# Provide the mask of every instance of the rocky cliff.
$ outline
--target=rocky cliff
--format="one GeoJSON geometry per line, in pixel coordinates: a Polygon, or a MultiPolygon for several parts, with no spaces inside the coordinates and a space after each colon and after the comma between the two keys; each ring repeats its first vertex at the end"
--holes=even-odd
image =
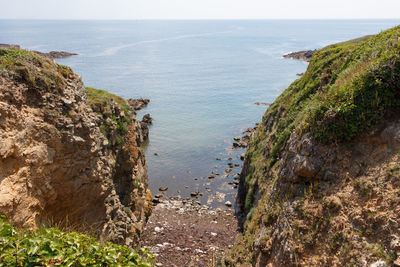
{"type": "Polygon", "coordinates": [[[91,230],[101,238],[133,246],[151,210],[151,195],[147,187],[147,172],[144,154],[139,145],[143,142],[140,123],[125,100],[101,90],[85,88],[79,76],[73,73],[70,68],[57,64],[52,60],[37,53],[20,50],[8,50],[0,49],[0,212],[18,226],[34,227],[44,224],[71,226],[75,229],[91,230]]]}
{"type": "Polygon", "coordinates": [[[234,246],[226,263],[232,266],[379,266],[400,265],[400,121],[399,113],[400,101],[400,26],[379,34],[329,46],[314,53],[306,73],[287,88],[267,110],[258,128],[253,134],[245,156],[244,166],[241,173],[237,203],[243,232],[234,246]]]}

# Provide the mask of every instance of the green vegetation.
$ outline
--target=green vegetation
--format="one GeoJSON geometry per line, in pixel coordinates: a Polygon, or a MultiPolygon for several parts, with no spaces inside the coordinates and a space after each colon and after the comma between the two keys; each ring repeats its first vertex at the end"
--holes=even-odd
{"type": "MultiPolygon", "coordinates": [[[[56,90],[61,91],[66,84],[66,78],[75,78],[76,76],[69,67],[54,63],[53,60],[34,52],[23,50],[18,50],[0,49],[0,74],[5,72],[19,82],[26,84],[30,88],[36,88],[48,91],[56,90]]],[[[89,103],[94,111],[101,115],[103,119],[102,124],[100,128],[102,132],[108,139],[111,146],[122,144],[124,136],[128,131],[128,126],[132,120],[130,116],[132,114],[132,110],[127,102],[122,98],[105,91],[87,87],[86,90],[89,103]],[[117,107],[121,112],[117,112],[113,107],[117,107]]]]}
{"type": "Polygon", "coordinates": [[[94,111],[101,115],[103,119],[100,129],[104,135],[110,141],[110,145],[118,145],[123,142],[123,138],[128,131],[128,125],[132,122],[131,115],[133,111],[127,102],[122,98],[106,91],[92,88],[86,86],[88,101],[94,111]],[[111,104],[111,103],[115,103],[118,109],[124,112],[117,115],[111,104]]]}
{"type": "Polygon", "coordinates": [[[121,109],[126,113],[128,114],[128,113],[132,112],[132,110],[128,103],[127,104],[126,100],[120,97],[106,91],[89,87],[86,87],[87,96],[89,101],[90,105],[97,105],[95,104],[105,105],[111,101],[111,100],[118,104],[121,109]]]}
{"type": "MultiPolygon", "coordinates": [[[[258,256],[275,257],[278,250],[282,249],[281,237],[286,236],[285,248],[290,247],[294,259],[289,260],[299,265],[309,262],[312,266],[319,265],[308,257],[322,251],[329,255],[335,255],[347,263],[351,263],[354,250],[351,232],[337,227],[342,225],[340,216],[348,203],[343,202],[328,190],[326,181],[297,181],[293,183],[278,178],[282,167],[278,163],[289,138],[298,138],[309,132],[319,142],[325,144],[342,144],[350,152],[354,150],[350,142],[362,134],[370,132],[392,117],[396,118],[400,105],[400,26],[373,36],[368,36],[328,46],[315,53],[304,75],[292,83],[265,112],[262,122],[254,133],[246,153],[244,166],[242,172],[245,176],[243,184],[239,191],[239,203],[244,220],[243,232],[230,252],[228,262],[230,266],[243,265],[256,265],[258,256]]],[[[348,173],[343,181],[329,181],[340,188],[347,184],[353,186],[358,194],[358,201],[367,201],[372,196],[376,184],[368,180],[352,178],[348,173]]],[[[400,171],[399,165],[390,165],[386,171],[387,177],[397,177],[400,171]]],[[[389,257],[384,257],[381,248],[376,255],[391,262],[389,257]]],[[[300,153],[302,143],[298,142],[296,147],[290,147],[300,153]]],[[[361,229],[366,236],[374,236],[368,233],[373,228],[361,229]]],[[[370,221],[376,217],[376,213],[371,213],[366,220],[370,221]]],[[[365,169],[367,163],[361,162],[360,167],[365,169]]],[[[323,258],[317,260],[322,266],[323,258]]]]}
{"type": "Polygon", "coordinates": [[[305,74],[289,86],[267,111],[264,118],[272,116],[275,120],[279,120],[276,131],[272,137],[273,146],[270,153],[270,167],[276,162],[280,151],[294,130],[300,133],[310,131],[317,140],[324,143],[348,141],[360,134],[371,129],[382,121],[384,117],[392,109],[400,106],[400,26],[399,26],[374,36],[361,38],[329,46],[315,53],[305,74]]]}
{"type": "Polygon", "coordinates": [[[50,59],[33,52],[22,50],[16,50],[0,49],[0,73],[6,71],[10,72],[13,75],[20,81],[26,84],[30,87],[38,87],[50,90],[64,85],[64,79],[73,74],[72,70],[66,66],[56,64],[50,59]]]}
{"type": "Polygon", "coordinates": [[[147,250],[141,249],[138,251],[133,251],[127,247],[109,243],[102,244],[98,242],[90,236],[73,232],[69,233],[65,233],[55,228],[50,228],[40,229],[36,231],[22,230],[18,230],[5,221],[5,217],[0,217],[0,266],[100,266],[138,266],[142,267],[153,266],[154,258],[147,250]]]}

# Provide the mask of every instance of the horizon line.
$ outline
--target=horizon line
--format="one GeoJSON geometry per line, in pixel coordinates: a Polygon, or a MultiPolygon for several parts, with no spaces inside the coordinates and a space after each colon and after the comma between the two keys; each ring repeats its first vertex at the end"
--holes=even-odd
{"type": "Polygon", "coordinates": [[[59,21],[208,21],[224,21],[224,20],[228,21],[237,20],[237,21],[241,20],[254,21],[259,20],[257,21],[264,20],[400,20],[400,18],[197,18],[193,19],[189,18],[141,18],[131,19],[125,18],[121,19],[105,18],[49,18],[0,18],[0,20],[43,20],[48,21],[46,20],[59,21]]]}

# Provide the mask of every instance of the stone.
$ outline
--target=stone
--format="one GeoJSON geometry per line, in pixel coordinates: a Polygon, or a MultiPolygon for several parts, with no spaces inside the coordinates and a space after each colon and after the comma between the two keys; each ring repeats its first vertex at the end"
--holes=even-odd
{"type": "Polygon", "coordinates": [[[377,261],[371,264],[370,267],[387,267],[387,265],[385,261],[380,260],[378,261],[377,261]]]}
{"type": "Polygon", "coordinates": [[[147,124],[152,124],[153,119],[151,118],[150,114],[145,114],[142,119],[142,123],[143,122],[147,124]]]}
{"type": "Polygon", "coordinates": [[[391,235],[392,240],[391,240],[390,244],[390,248],[393,250],[398,251],[400,251],[400,242],[399,238],[395,235],[391,235]]]}
{"type": "Polygon", "coordinates": [[[314,53],[318,51],[316,50],[303,50],[305,51],[293,52],[282,56],[285,58],[288,58],[302,60],[309,62],[310,62],[311,59],[314,53]]]}
{"type": "Polygon", "coordinates": [[[223,202],[225,198],[226,195],[223,193],[219,192],[215,192],[216,199],[221,202],[223,202]]]}
{"type": "Polygon", "coordinates": [[[397,258],[393,263],[394,266],[396,267],[400,267],[400,255],[398,254],[397,258]]]}
{"type": "Polygon", "coordinates": [[[168,190],[168,187],[165,186],[161,186],[160,188],[159,186],[159,191],[163,191],[161,192],[166,191],[168,190]]]}
{"type": "Polygon", "coordinates": [[[225,204],[227,207],[231,207],[232,205],[233,204],[229,201],[226,201],[225,204]]]}
{"type": "Polygon", "coordinates": [[[149,99],[139,98],[141,99],[128,99],[128,104],[136,111],[137,111],[147,106],[150,101],[149,99]]]}
{"type": "Polygon", "coordinates": [[[254,104],[258,106],[261,105],[268,106],[271,105],[265,102],[255,102],[254,104]]]}

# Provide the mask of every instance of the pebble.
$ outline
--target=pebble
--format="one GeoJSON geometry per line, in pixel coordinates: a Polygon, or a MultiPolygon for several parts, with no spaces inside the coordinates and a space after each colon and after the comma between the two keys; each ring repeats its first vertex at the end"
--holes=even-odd
{"type": "Polygon", "coordinates": [[[225,194],[220,192],[216,192],[215,194],[218,201],[222,202],[225,198],[225,194]]]}
{"type": "Polygon", "coordinates": [[[168,187],[162,186],[159,188],[159,191],[167,191],[168,189],[168,187]]]}
{"type": "Polygon", "coordinates": [[[190,193],[191,197],[195,197],[199,195],[199,192],[192,192],[190,193]]]}
{"type": "Polygon", "coordinates": [[[226,201],[225,204],[227,207],[231,207],[232,205],[233,204],[229,201],[226,201]]]}
{"type": "Polygon", "coordinates": [[[386,262],[385,262],[381,260],[380,260],[376,262],[371,264],[370,267],[387,267],[387,266],[386,262]]]}
{"type": "Polygon", "coordinates": [[[213,237],[217,236],[217,233],[211,232],[211,236],[215,236],[213,237]]]}

